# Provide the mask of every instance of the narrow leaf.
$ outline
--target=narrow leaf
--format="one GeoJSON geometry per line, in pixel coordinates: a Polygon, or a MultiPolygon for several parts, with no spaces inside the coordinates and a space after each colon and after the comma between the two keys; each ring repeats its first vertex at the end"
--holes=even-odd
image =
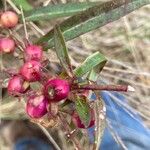
{"type": "Polygon", "coordinates": [[[26,0],[13,0],[14,3],[18,6],[20,6],[21,5],[23,9],[23,10],[28,11],[33,9],[32,5],[30,5],[30,3],[26,0]]]}
{"type": "Polygon", "coordinates": [[[72,76],[72,69],[68,53],[68,50],[65,43],[63,36],[59,27],[56,27],[54,33],[54,37],[55,45],[56,53],[59,59],[62,66],[65,70],[68,75],[71,76],[72,76]]]}
{"type": "Polygon", "coordinates": [[[79,67],[74,70],[75,75],[79,77],[83,77],[82,76],[90,71],[96,66],[100,64],[101,64],[101,68],[103,67],[106,62],[106,58],[101,53],[97,52],[96,52],[87,58],[86,59],[79,67]]]}
{"type": "MultiPolygon", "coordinates": [[[[98,6],[94,6],[66,20],[60,24],[60,28],[64,36],[66,41],[73,39],[83,34],[103,26],[118,19],[119,19],[129,13],[147,4],[150,4],[150,1],[148,0],[127,0],[129,1],[121,0],[112,0],[110,1],[105,3],[99,4],[96,5],[98,6]]],[[[50,48],[54,46],[53,39],[53,34],[54,30],[51,30],[51,31],[37,41],[37,43],[40,43],[46,45],[46,49],[50,48]]]]}
{"type": "Polygon", "coordinates": [[[85,2],[81,3],[69,3],[65,4],[51,5],[44,7],[37,8],[33,10],[26,12],[25,13],[25,17],[26,21],[35,21],[44,20],[48,20],[61,17],[66,17],[74,15],[87,9],[97,4],[96,2],[85,2]]]}
{"type": "Polygon", "coordinates": [[[97,66],[93,67],[93,68],[90,72],[88,78],[90,81],[96,81],[100,73],[105,65],[107,61],[105,60],[106,61],[101,61],[97,66]]]}
{"type": "Polygon", "coordinates": [[[77,96],[77,98],[75,102],[75,104],[76,110],[79,116],[79,117],[84,125],[86,126],[84,127],[88,127],[91,119],[90,111],[90,107],[89,107],[88,103],[87,103],[85,98],[77,96]]]}

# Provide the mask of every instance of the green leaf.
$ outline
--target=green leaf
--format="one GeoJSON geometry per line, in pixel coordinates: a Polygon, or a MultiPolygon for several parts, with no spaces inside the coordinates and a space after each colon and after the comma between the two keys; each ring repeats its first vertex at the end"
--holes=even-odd
{"type": "Polygon", "coordinates": [[[86,59],[79,67],[74,70],[75,75],[78,77],[82,77],[82,76],[90,71],[95,67],[100,64],[101,64],[101,70],[102,68],[105,64],[107,60],[106,59],[104,55],[103,56],[100,52],[96,52],[87,58],[86,59]]]}
{"type": "MultiPolygon", "coordinates": [[[[103,26],[109,23],[119,19],[129,13],[145,5],[150,3],[150,0],[127,0],[129,1],[121,0],[111,0],[111,1],[100,4],[97,4],[97,6],[92,7],[87,10],[84,11],[79,14],[75,15],[61,23],[60,26],[60,28],[63,34],[66,41],[73,39],[83,34],[103,26]]],[[[51,30],[51,31],[37,41],[37,43],[42,44],[42,42],[45,46],[45,50],[54,46],[53,37],[54,30],[51,30]]]]}
{"type": "Polygon", "coordinates": [[[13,0],[14,4],[17,4],[15,5],[20,6],[21,5],[23,9],[23,10],[28,11],[33,9],[32,5],[29,4],[27,0],[13,0]]]}
{"type": "Polygon", "coordinates": [[[84,127],[88,127],[90,123],[91,117],[90,108],[87,102],[86,101],[85,97],[81,97],[77,96],[77,99],[75,101],[75,107],[80,119],[81,119],[82,123],[86,126],[84,127]]]}
{"type": "Polygon", "coordinates": [[[105,65],[107,61],[108,60],[103,60],[105,61],[101,61],[97,66],[93,67],[93,68],[90,72],[88,78],[90,81],[96,81],[100,73],[105,65]]]}
{"type": "Polygon", "coordinates": [[[26,21],[35,21],[44,20],[48,20],[61,17],[65,17],[74,15],[87,9],[97,4],[96,2],[84,2],[82,3],[69,3],[65,4],[51,5],[45,7],[41,7],[27,12],[25,12],[25,17],[26,21]]]}
{"type": "Polygon", "coordinates": [[[68,50],[66,46],[65,41],[61,32],[60,28],[58,27],[56,27],[54,31],[54,38],[56,53],[59,59],[62,66],[65,70],[69,76],[72,76],[72,69],[68,53],[68,50]]]}

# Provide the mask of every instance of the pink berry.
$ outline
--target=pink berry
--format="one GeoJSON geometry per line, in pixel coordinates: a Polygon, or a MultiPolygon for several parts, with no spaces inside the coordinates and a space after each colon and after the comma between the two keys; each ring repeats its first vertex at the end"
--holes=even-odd
{"type": "Polygon", "coordinates": [[[28,98],[26,107],[26,111],[28,115],[32,118],[40,118],[46,114],[47,112],[47,110],[48,100],[42,95],[38,96],[32,96],[28,98]]]}
{"type": "Polygon", "coordinates": [[[5,53],[9,53],[14,51],[15,47],[15,41],[11,38],[6,38],[8,37],[4,38],[1,38],[0,41],[0,51],[5,53]]]}
{"type": "Polygon", "coordinates": [[[31,60],[35,60],[40,61],[42,58],[43,52],[42,47],[35,45],[30,45],[26,47],[25,52],[25,60],[27,61],[31,60]]]}
{"type": "Polygon", "coordinates": [[[86,129],[84,128],[89,128],[93,126],[95,124],[94,113],[92,109],[91,112],[91,119],[90,123],[88,127],[85,127],[85,126],[82,122],[78,114],[76,114],[78,113],[74,111],[72,115],[72,121],[76,127],[86,129]]]}
{"type": "Polygon", "coordinates": [[[70,86],[67,80],[66,80],[55,78],[56,79],[51,79],[45,84],[44,91],[45,96],[47,96],[50,101],[57,102],[67,98],[69,94],[70,88],[70,86]]]}
{"type": "Polygon", "coordinates": [[[41,78],[41,63],[37,61],[32,60],[27,62],[21,67],[20,72],[20,73],[25,79],[26,80],[30,82],[32,82],[39,81],[41,78]]]}
{"type": "Polygon", "coordinates": [[[9,81],[7,89],[9,94],[15,96],[19,96],[20,94],[25,92],[29,86],[29,84],[25,81],[24,80],[21,76],[17,75],[19,76],[13,76],[9,81]]]}
{"type": "Polygon", "coordinates": [[[3,13],[2,14],[0,18],[1,25],[6,28],[10,28],[15,27],[18,23],[18,15],[14,12],[10,11],[6,11],[3,13]]]}

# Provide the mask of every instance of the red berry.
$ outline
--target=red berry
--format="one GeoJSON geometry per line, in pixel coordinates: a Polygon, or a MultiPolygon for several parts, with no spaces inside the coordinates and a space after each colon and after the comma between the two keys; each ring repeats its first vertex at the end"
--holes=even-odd
{"type": "Polygon", "coordinates": [[[47,96],[50,101],[57,102],[67,98],[69,94],[70,88],[70,86],[67,80],[65,80],[56,78],[54,79],[50,79],[45,85],[44,90],[45,96],[47,96]]]}
{"type": "Polygon", "coordinates": [[[40,118],[46,114],[47,112],[47,110],[48,100],[42,95],[39,96],[35,95],[36,96],[32,96],[28,98],[26,107],[26,111],[28,115],[32,118],[40,118]]]}
{"type": "Polygon", "coordinates": [[[15,47],[15,41],[11,38],[1,38],[0,41],[0,51],[5,53],[9,53],[14,51],[15,47]]]}
{"type": "Polygon", "coordinates": [[[20,94],[25,92],[29,86],[29,84],[25,81],[24,80],[21,76],[17,75],[19,76],[13,76],[9,81],[7,89],[9,94],[15,96],[19,96],[20,94]]]}
{"type": "Polygon", "coordinates": [[[30,45],[26,47],[25,52],[25,60],[27,61],[31,60],[35,60],[40,61],[42,58],[43,52],[42,47],[35,45],[30,45]]]}
{"type": "Polygon", "coordinates": [[[6,28],[10,28],[15,27],[18,23],[18,15],[14,12],[10,11],[6,11],[3,13],[2,14],[0,18],[1,25],[6,28]]]}
{"type": "Polygon", "coordinates": [[[88,127],[85,127],[85,126],[82,122],[78,114],[76,114],[78,113],[74,111],[72,115],[72,121],[76,127],[81,128],[85,128],[83,129],[88,128],[89,128],[93,126],[95,124],[94,113],[92,109],[91,112],[91,119],[90,123],[88,127]]]}
{"type": "Polygon", "coordinates": [[[37,61],[32,60],[27,62],[21,67],[20,72],[20,73],[25,79],[26,80],[30,82],[32,82],[39,81],[41,78],[41,63],[37,61]]]}

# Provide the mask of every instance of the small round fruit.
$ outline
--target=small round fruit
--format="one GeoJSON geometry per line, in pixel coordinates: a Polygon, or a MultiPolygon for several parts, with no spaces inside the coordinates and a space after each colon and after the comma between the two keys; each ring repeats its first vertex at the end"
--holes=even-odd
{"type": "Polygon", "coordinates": [[[48,97],[49,100],[53,102],[57,102],[65,99],[68,97],[70,90],[70,86],[68,81],[66,80],[61,79],[57,78],[53,79],[47,80],[49,81],[45,84],[44,89],[44,93],[46,97],[48,97]]]}
{"type": "Polygon", "coordinates": [[[72,115],[72,121],[76,127],[86,129],[86,128],[90,128],[90,127],[94,126],[95,122],[93,111],[91,109],[91,119],[90,123],[88,127],[85,127],[85,126],[82,122],[78,114],[76,114],[78,113],[74,111],[72,115]]]}
{"type": "Polygon", "coordinates": [[[11,38],[7,37],[5,38],[1,38],[0,41],[0,51],[4,53],[9,53],[14,52],[15,48],[15,41],[11,38]]]}
{"type": "Polygon", "coordinates": [[[15,27],[18,23],[18,19],[19,21],[18,16],[15,12],[11,11],[5,11],[5,12],[1,14],[0,21],[2,26],[6,28],[10,28],[15,27]]]}
{"type": "Polygon", "coordinates": [[[26,111],[28,115],[32,118],[40,118],[46,114],[47,113],[47,109],[48,101],[43,95],[36,95],[29,97],[27,100],[26,111]]]}
{"type": "Polygon", "coordinates": [[[39,81],[41,78],[41,73],[42,75],[41,70],[41,63],[37,61],[32,60],[27,62],[21,67],[20,72],[20,73],[25,79],[26,80],[30,82],[32,82],[39,81]]]}
{"type": "Polygon", "coordinates": [[[43,51],[41,46],[34,45],[30,45],[28,46],[27,46],[25,50],[25,55],[24,53],[25,57],[25,60],[28,61],[33,60],[40,61],[41,60],[43,55],[43,51]]]}
{"type": "Polygon", "coordinates": [[[23,93],[26,92],[27,88],[28,90],[29,84],[25,81],[24,80],[21,76],[17,75],[18,76],[13,76],[9,81],[7,89],[9,94],[14,96],[18,96],[23,93]]]}

